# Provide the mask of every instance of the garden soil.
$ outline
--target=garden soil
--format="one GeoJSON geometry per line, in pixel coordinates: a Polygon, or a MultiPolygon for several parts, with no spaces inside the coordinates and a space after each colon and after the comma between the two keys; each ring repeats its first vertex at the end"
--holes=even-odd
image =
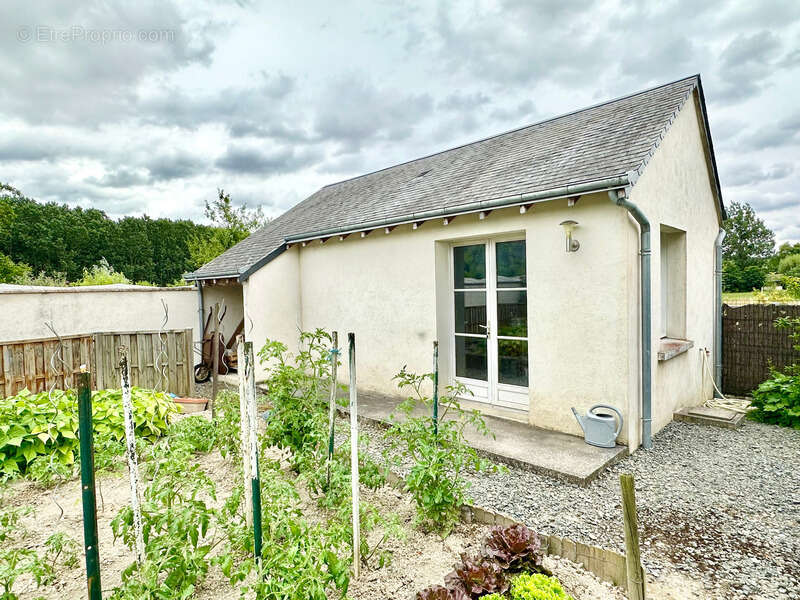
{"type": "MultiPolygon", "coordinates": [[[[388,537],[381,547],[392,552],[391,564],[377,569],[377,558],[373,557],[368,568],[362,570],[360,579],[352,581],[347,595],[354,600],[381,599],[409,599],[426,586],[443,583],[444,576],[451,571],[461,552],[477,549],[488,528],[477,524],[459,524],[445,540],[434,534],[425,534],[413,526],[414,506],[409,496],[389,486],[376,490],[362,489],[362,500],[378,507],[383,515],[395,514],[400,525],[400,537],[388,537]]],[[[49,492],[28,481],[13,482],[5,494],[5,502],[10,506],[28,507],[29,512],[21,519],[27,534],[22,544],[44,555],[44,541],[55,532],[63,532],[78,543],[79,566],[70,568],[57,564],[57,578],[53,584],[37,589],[31,577],[24,576],[17,580],[14,590],[24,600],[42,597],[51,600],[77,600],[87,597],[82,547],[83,532],[80,481],[72,479],[49,492]]],[[[110,522],[129,500],[128,479],[124,464],[116,472],[99,474],[98,479],[98,522],[101,576],[104,598],[121,582],[121,572],[134,560],[131,551],[120,541],[114,542],[110,522]]],[[[545,564],[562,582],[566,590],[578,600],[623,600],[624,596],[619,589],[600,581],[577,565],[564,559],[548,557],[545,564]]],[[[218,503],[226,498],[237,482],[237,475],[229,460],[224,459],[215,451],[197,457],[198,464],[216,482],[218,503]]],[[[239,590],[231,586],[217,568],[212,567],[207,578],[196,590],[196,598],[232,600],[240,597],[239,590]]],[[[298,484],[303,514],[311,521],[323,518],[323,514],[303,486],[298,484]]],[[[680,590],[685,582],[675,580],[669,583],[675,595],[661,595],[665,591],[650,587],[653,598],[703,598],[680,590]]],[[[377,530],[370,534],[371,547],[383,537],[383,531],[377,530]]]]}

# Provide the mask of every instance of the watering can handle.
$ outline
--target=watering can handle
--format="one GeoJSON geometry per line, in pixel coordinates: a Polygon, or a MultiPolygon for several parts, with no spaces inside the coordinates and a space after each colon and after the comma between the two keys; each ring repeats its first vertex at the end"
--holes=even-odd
{"type": "Polygon", "coordinates": [[[591,413],[597,408],[601,408],[608,409],[614,412],[617,416],[619,420],[618,426],[614,434],[615,438],[618,436],[621,431],[623,424],[623,418],[621,412],[616,408],[612,406],[608,405],[600,404],[596,404],[589,409],[589,413],[591,413]]]}

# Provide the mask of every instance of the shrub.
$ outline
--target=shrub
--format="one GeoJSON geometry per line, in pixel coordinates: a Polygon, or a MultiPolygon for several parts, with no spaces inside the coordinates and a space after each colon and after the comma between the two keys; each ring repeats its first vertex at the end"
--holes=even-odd
{"type": "MultiPolygon", "coordinates": [[[[770,378],[761,384],[753,393],[752,410],[748,413],[749,417],[758,421],[800,429],[800,365],[795,364],[787,367],[782,372],[775,369],[771,370],[770,378]]],[[[800,351],[800,318],[793,318],[783,317],[775,321],[776,328],[790,330],[789,336],[793,340],[795,349],[800,351]]]]}
{"type": "Polygon", "coordinates": [[[122,273],[116,271],[108,262],[105,258],[102,258],[99,264],[93,266],[89,269],[84,268],[82,279],[78,281],[73,285],[78,286],[103,285],[116,284],[128,284],[132,282],[122,273]]]}
{"type": "Polygon", "coordinates": [[[781,259],[777,267],[777,272],[781,274],[793,277],[800,277],[800,254],[792,254],[781,259]]]}
{"type": "Polygon", "coordinates": [[[521,574],[513,579],[511,586],[511,600],[574,600],[571,596],[567,595],[560,583],[555,577],[551,577],[541,574],[521,574]]]}
{"type": "MultiPolygon", "coordinates": [[[[55,390],[51,396],[46,392],[32,394],[26,389],[16,395],[0,400],[0,477],[14,477],[24,473],[36,462],[59,463],[64,467],[70,467],[75,461],[78,448],[78,411],[76,393],[72,390],[65,391],[55,390]]],[[[145,439],[154,440],[166,432],[170,418],[178,409],[172,399],[164,394],[138,388],[132,388],[132,398],[136,421],[136,434],[145,439]]],[[[119,441],[124,440],[124,420],[122,408],[122,393],[119,389],[93,391],[93,425],[98,439],[109,438],[119,441]]],[[[41,471],[43,466],[36,467],[41,471]]]]}
{"type": "Polygon", "coordinates": [[[466,472],[498,471],[498,467],[483,458],[468,444],[464,435],[464,427],[471,426],[484,435],[491,435],[480,412],[462,410],[457,397],[467,392],[462,384],[446,387],[447,392],[440,400],[438,432],[434,430],[431,417],[433,400],[422,393],[422,385],[433,380],[433,373],[418,375],[404,369],[395,377],[401,389],[410,388],[413,394],[397,406],[403,417],[390,416],[391,425],[385,434],[389,444],[385,457],[398,465],[408,459],[413,463],[405,486],[415,499],[418,520],[423,526],[446,534],[458,520],[461,506],[466,502],[469,483],[465,477],[466,472]],[[425,408],[426,416],[413,416],[415,408],[420,404],[425,408]]]}

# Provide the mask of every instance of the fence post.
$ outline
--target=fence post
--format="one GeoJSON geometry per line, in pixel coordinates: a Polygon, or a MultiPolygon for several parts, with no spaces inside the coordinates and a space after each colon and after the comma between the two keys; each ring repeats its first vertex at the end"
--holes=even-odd
{"type": "Polygon", "coordinates": [[[219,353],[219,334],[218,336],[219,324],[218,316],[219,310],[219,303],[215,303],[212,308],[213,339],[212,340],[212,384],[211,413],[212,419],[216,417],[215,403],[218,387],[219,353]]]}
{"type": "Polygon", "coordinates": [[[93,454],[92,400],[91,395],[91,374],[82,366],[79,381],[78,392],[81,477],[85,554],[88,594],[89,600],[101,600],[101,588],[99,558],[95,482],[93,454]]]}
{"type": "Polygon", "coordinates": [[[623,517],[626,551],[626,565],[628,596],[629,600],[645,600],[645,582],[644,571],[641,565],[639,542],[638,521],[636,506],[633,474],[623,474],[620,477],[623,517]]]}
{"type": "Polygon", "coordinates": [[[348,333],[350,382],[349,399],[351,447],[351,480],[352,500],[354,576],[357,580],[360,573],[360,519],[359,496],[358,434],[357,411],[356,361],[355,346],[355,333],[348,333]]]}
{"type": "Polygon", "coordinates": [[[243,469],[245,512],[246,523],[249,528],[253,525],[252,501],[250,455],[250,432],[248,400],[248,365],[249,357],[245,348],[244,336],[240,334],[237,338],[237,355],[239,363],[238,373],[239,385],[240,430],[241,450],[243,469]]]}
{"type": "Polygon", "coordinates": [[[438,396],[438,380],[439,376],[438,357],[438,342],[436,339],[433,343],[433,423],[435,435],[438,435],[439,409],[438,396]]]}
{"type": "Polygon", "coordinates": [[[122,398],[126,443],[126,456],[128,465],[134,530],[137,561],[141,564],[145,557],[145,550],[143,538],[141,510],[139,499],[139,483],[138,460],[135,441],[135,428],[131,395],[130,372],[127,347],[121,346],[119,350],[120,354],[120,366],[122,390],[122,398]]]}
{"type": "Polygon", "coordinates": [[[332,348],[330,352],[331,368],[331,383],[329,407],[329,425],[328,448],[328,457],[326,484],[326,490],[330,488],[330,477],[331,463],[334,451],[335,435],[335,421],[336,399],[337,378],[338,356],[339,352],[338,345],[338,332],[334,331],[332,334],[332,348]]]}
{"type": "Polygon", "coordinates": [[[246,365],[246,390],[250,439],[250,460],[253,522],[254,538],[254,553],[259,565],[261,561],[262,547],[262,525],[259,464],[258,428],[258,419],[256,399],[253,346],[249,340],[245,343],[246,365]]]}

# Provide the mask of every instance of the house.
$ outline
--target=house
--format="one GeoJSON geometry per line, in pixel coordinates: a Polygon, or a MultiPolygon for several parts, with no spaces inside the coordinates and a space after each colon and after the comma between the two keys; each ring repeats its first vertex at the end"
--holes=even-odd
{"type": "Polygon", "coordinates": [[[693,76],[325,187],[186,278],[198,281],[205,305],[222,296],[253,322],[244,328],[258,347],[266,337],[296,344],[298,331],[318,328],[357,333],[360,388],[386,394],[398,394],[392,377],[404,364],[417,373],[431,370],[432,341],[439,340],[441,385],[458,379],[473,393],[464,402],[489,414],[573,434],[582,434],[569,408],[587,409],[598,402],[618,407],[626,419],[619,439],[631,449],[651,444],[651,436],[669,423],[676,408],[698,405],[712,396],[712,369],[719,369],[720,249],[724,212],[700,77],[693,76]]]}

